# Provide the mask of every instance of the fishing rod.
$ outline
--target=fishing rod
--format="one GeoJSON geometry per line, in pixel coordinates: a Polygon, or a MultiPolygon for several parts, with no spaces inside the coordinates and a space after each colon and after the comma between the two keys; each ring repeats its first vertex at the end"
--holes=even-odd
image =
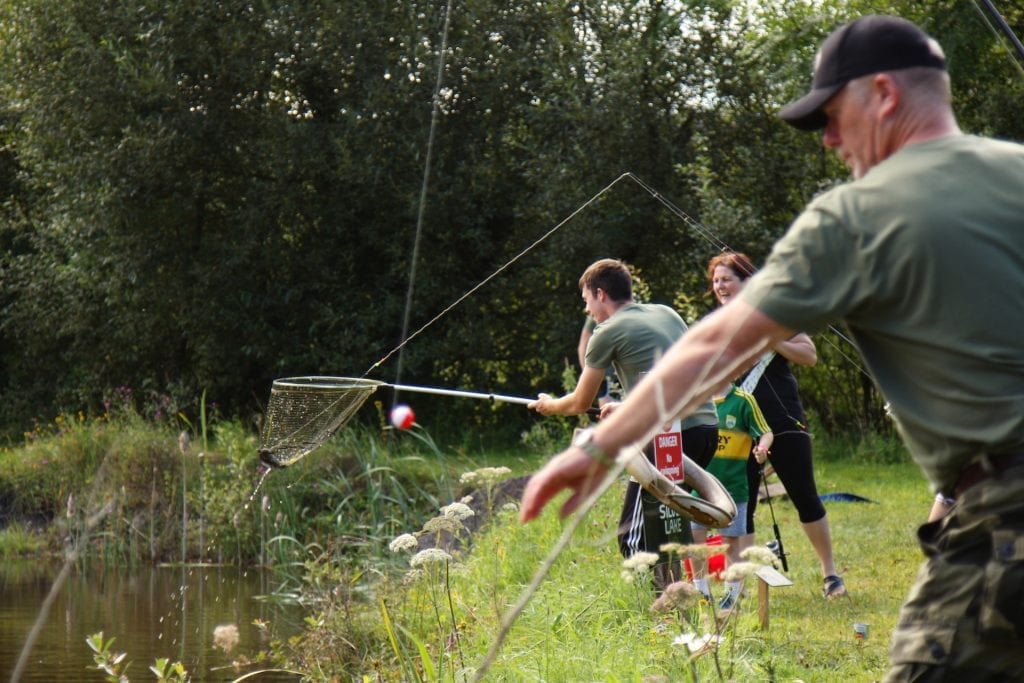
{"type": "Polygon", "coordinates": [[[777,545],[773,550],[782,563],[782,567],[784,571],[788,572],[788,562],[780,532],[775,516],[764,468],[763,466],[759,466],[761,479],[764,487],[766,500],[767,500],[772,520],[773,531],[777,545]]]}
{"type": "Polygon", "coordinates": [[[1019,57],[1024,61],[1024,45],[991,0],[981,0],[993,20],[1009,41],[1016,51],[1019,57]]]}

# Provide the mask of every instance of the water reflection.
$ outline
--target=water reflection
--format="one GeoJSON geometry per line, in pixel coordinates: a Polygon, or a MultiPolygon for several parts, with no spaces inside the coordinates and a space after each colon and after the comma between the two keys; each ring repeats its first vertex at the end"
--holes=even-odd
{"type": "MultiPolygon", "coordinates": [[[[243,656],[254,659],[270,638],[284,639],[300,630],[303,613],[301,607],[258,598],[272,594],[275,584],[269,572],[224,567],[145,567],[132,570],[83,566],[75,569],[56,598],[20,680],[37,682],[101,680],[102,674],[97,672],[85,637],[102,630],[106,638],[115,637],[113,651],[127,653],[129,678],[143,680],[153,677],[148,667],[159,657],[182,662],[193,681],[231,681],[254,667],[235,670],[231,662],[243,656]],[[213,630],[223,624],[237,624],[240,640],[230,655],[214,645],[213,630]],[[254,622],[267,624],[263,630],[254,622]]],[[[36,561],[0,562],[0,673],[6,681],[15,669],[22,646],[61,567],[36,561]]],[[[259,681],[295,681],[295,676],[259,676],[259,681]]]]}

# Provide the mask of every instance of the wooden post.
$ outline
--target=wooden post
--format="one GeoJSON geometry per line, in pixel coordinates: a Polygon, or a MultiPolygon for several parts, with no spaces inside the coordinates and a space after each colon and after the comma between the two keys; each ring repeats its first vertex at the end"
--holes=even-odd
{"type": "Polygon", "coordinates": [[[772,567],[768,566],[763,566],[754,573],[758,578],[758,610],[760,627],[764,630],[767,630],[769,625],[769,588],[776,587],[790,586],[794,584],[790,579],[772,567]]]}

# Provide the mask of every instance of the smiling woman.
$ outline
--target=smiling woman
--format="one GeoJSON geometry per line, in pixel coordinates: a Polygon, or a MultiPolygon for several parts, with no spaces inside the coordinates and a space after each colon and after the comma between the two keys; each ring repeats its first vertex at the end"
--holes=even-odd
{"type": "MultiPolygon", "coordinates": [[[[815,345],[808,335],[801,332],[790,339],[780,342],[747,373],[737,380],[737,384],[753,395],[775,437],[768,459],[797,509],[802,526],[818,557],[824,582],[823,596],[830,599],[846,593],[845,584],[838,574],[833,555],[831,533],[826,511],[819,497],[814,475],[811,438],[806,426],[807,420],[790,363],[813,366],[817,360],[815,345]]],[[[711,259],[707,268],[709,284],[718,302],[723,306],[737,298],[756,269],[749,257],[742,253],[726,252],[711,259]]],[[[749,496],[747,520],[748,544],[753,542],[754,523],[761,472],[760,465],[751,454],[747,468],[749,496]]]]}

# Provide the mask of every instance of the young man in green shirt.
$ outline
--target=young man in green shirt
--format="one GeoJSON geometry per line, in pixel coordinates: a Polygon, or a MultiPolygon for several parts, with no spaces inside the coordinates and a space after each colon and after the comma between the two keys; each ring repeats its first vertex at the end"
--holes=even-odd
{"type": "MultiPolygon", "coordinates": [[[[592,406],[608,370],[613,368],[626,396],[655,364],[670,346],[687,332],[687,325],[673,308],[659,304],[638,303],[633,300],[632,278],[625,263],[614,259],[602,259],[590,265],[580,278],[579,285],[586,311],[596,324],[585,349],[583,371],[573,392],[557,398],[543,393],[527,407],[545,415],[579,415],[592,406]]],[[[627,485],[618,534],[619,548],[625,558],[642,551],[658,553],[662,544],[670,541],[688,543],[691,539],[688,521],[631,480],[627,485]]],[[[706,400],[693,414],[682,420],[665,420],[669,427],[652,440],[646,451],[649,459],[671,480],[683,482],[682,452],[703,467],[711,460],[717,445],[718,419],[713,404],[706,400]]],[[[670,565],[668,557],[663,554],[655,570],[656,585],[662,587],[682,576],[677,561],[670,565]]],[[[601,406],[602,419],[612,413],[618,404],[612,401],[601,406]]]]}

